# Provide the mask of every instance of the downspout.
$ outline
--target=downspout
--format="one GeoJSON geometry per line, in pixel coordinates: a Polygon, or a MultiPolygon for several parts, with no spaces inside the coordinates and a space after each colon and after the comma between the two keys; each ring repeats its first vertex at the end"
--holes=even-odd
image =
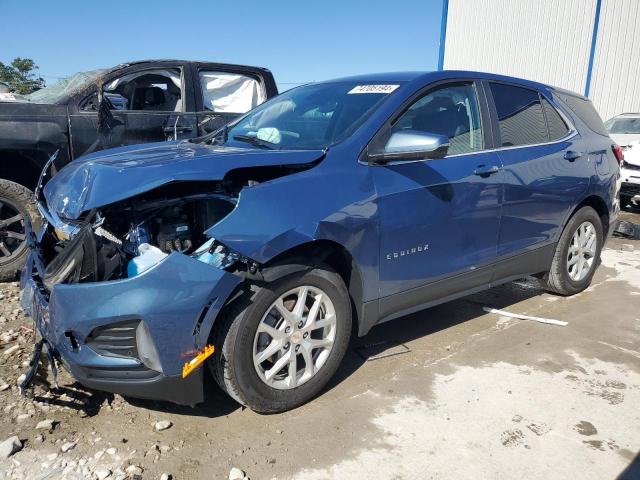
{"type": "Polygon", "coordinates": [[[445,43],[446,39],[446,34],[448,14],[448,6],[449,0],[443,0],[441,23],[440,37],[439,44],[439,48],[438,69],[439,71],[443,70],[444,66],[445,43]]]}
{"type": "Polygon", "coordinates": [[[591,84],[593,66],[594,62],[597,39],[601,8],[601,0],[596,0],[596,7],[594,23],[589,60],[586,82],[585,91],[584,95],[587,97],[589,96],[591,84]]]}

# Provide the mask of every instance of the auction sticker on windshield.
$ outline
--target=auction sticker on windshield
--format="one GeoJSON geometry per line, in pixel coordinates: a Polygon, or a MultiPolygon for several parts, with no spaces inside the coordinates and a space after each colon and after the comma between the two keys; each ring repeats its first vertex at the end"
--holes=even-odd
{"type": "Polygon", "coordinates": [[[400,86],[398,85],[358,85],[351,89],[347,94],[364,94],[369,93],[388,94],[392,92],[400,86]]]}

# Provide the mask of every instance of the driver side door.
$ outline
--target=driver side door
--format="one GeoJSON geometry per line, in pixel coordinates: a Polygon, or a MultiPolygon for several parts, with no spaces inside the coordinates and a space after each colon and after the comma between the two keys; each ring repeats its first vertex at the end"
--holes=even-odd
{"type": "Polygon", "coordinates": [[[491,143],[491,129],[482,85],[473,81],[439,84],[419,95],[399,111],[389,126],[389,132],[422,132],[443,135],[449,138],[450,145],[445,158],[404,161],[402,159],[371,168],[377,194],[380,224],[380,305],[382,318],[436,301],[489,283],[492,275],[492,263],[496,258],[500,215],[501,167],[497,153],[486,150],[491,143]]]}

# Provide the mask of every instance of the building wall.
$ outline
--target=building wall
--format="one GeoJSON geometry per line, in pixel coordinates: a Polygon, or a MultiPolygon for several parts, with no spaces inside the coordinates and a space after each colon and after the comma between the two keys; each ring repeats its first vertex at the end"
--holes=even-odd
{"type": "Polygon", "coordinates": [[[602,0],[599,26],[596,44],[596,52],[589,95],[601,115],[605,120],[615,115],[626,112],[640,112],[640,0],[602,0]]]}
{"type": "Polygon", "coordinates": [[[595,13],[595,0],[449,0],[444,68],[486,71],[531,79],[554,85],[558,85],[584,93],[595,13]]]}
{"type": "MultiPolygon", "coordinates": [[[[565,88],[583,94],[586,90],[594,26],[598,0],[448,0],[448,9],[444,58],[444,68],[485,71],[530,79],[565,88]]],[[[589,95],[604,119],[625,111],[640,111],[640,0],[601,0],[600,16],[589,95]]]]}

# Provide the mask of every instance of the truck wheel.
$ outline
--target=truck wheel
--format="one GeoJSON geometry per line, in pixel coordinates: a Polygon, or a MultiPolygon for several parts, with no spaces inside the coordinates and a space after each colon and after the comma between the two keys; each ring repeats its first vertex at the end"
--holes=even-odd
{"type": "Polygon", "coordinates": [[[603,229],[600,217],[592,207],[584,206],[571,217],[564,230],[558,243],[551,267],[545,280],[547,289],[561,295],[573,295],[586,289],[590,284],[600,260],[600,255],[603,244],[603,229]]]}
{"type": "Polygon", "coordinates": [[[213,375],[220,387],[238,402],[259,413],[278,413],[300,406],[317,395],[335,373],[346,352],[351,332],[351,301],[346,287],[340,276],[326,265],[304,272],[290,275],[265,286],[254,285],[224,312],[219,328],[214,333],[214,341],[217,349],[210,365],[213,375]]]}
{"type": "Polygon", "coordinates": [[[631,196],[621,194],[620,197],[620,208],[623,209],[631,204],[631,196]]]}
{"type": "Polygon", "coordinates": [[[0,281],[10,281],[15,279],[18,272],[22,267],[26,259],[27,249],[25,238],[25,223],[28,218],[35,229],[39,229],[41,225],[41,218],[33,202],[33,193],[23,186],[7,180],[0,179],[0,281]]]}

